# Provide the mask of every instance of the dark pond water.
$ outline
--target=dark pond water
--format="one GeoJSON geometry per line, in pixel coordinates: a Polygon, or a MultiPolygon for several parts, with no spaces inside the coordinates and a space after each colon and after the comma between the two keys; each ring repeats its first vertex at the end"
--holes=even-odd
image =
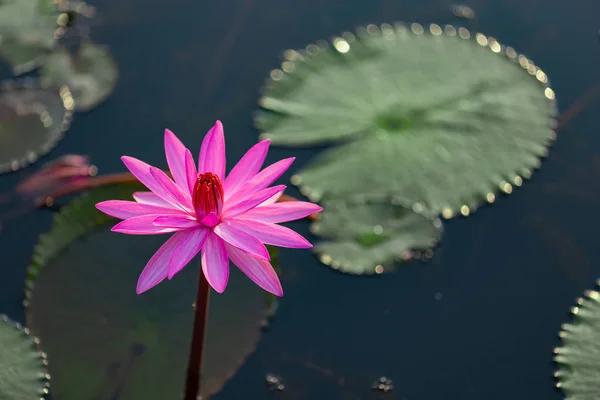
{"type": "MultiPolygon", "coordinates": [[[[442,245],[430,263],[414,262],[389,275],[372,278],[345,276],[320,265],[309,252],[283,251],[285,296],[271,330],[216,399],[420,399],[503,400],[560,399],[563,395],[554,388],[552,349],[559,344],[557,333],[575,299],[600,277],[597,204],[600,199],[600,100],[600,45],[597,34],[600,23],[600,2],[592,0],[472,0],[477,19],[467,25],[523,52],[546,71],[556,92],[562,117],[557,141],[539,172],[522,188],[467,218],[447,222],[442,245]],[[382,375],[392,378],[395,388],[387,395],[371,392],[371,384],[382,375]],[[267,372],[282,376],[286,390],[271,394],[264,385],[267,372]]],[[[120,68],[120,81],[112,98],[91,113],[77,115],[65,140],[50,154],[51,158],[68,153],[89,154],[101,173],[123,171],[119,156],[129,153],[156,165],[164,165],[161,131],[168,126],[187,143],[199,143],[199,138],[218,117],[225,123],[230,161],[239,157],[258,138],[251,119],[263,81],[285,49],[301,47],[359,25],[397,21],[453,23],[450,0],[234,0],[200,1],[105,0],[93,2],[101,13],[91,35],[96,42],[108,44],[120,68]]],[[[37,236],[49,228],[51,213],[39,211],[6,224],[0,233],[0,312],[23,322],[22,298],[25,269],[37,236]]],[[[7,190],[30,171],[0,177],[0,189],[7,190]]],[[[296,170],[312,155],[311,151],[296,151],[296,170]]],[[[293,154],[279,148],[269,155],[271,161],[293,154]]],[[[308,235],[306,223],[298,229],[308,235]]]]}

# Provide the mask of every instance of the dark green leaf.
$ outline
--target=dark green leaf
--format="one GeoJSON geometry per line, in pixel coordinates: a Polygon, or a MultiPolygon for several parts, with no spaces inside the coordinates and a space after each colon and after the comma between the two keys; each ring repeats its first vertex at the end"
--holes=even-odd
{"type": "Polygon", "coordinates": [[[424,28],[415,23],[410,27],[385,25],[361,30],[358,37],[348,33],[329,44],[312,45],[302,52],[288,51],[281,70],[273,71],[260,103],[264,110],[257,115],[256,124],[274,144],[290,146],[339,145],[325,151],[292,179],[312,201],[358,197],[400,196],[436,214],[442,212],[446,218],[459,213],[467,215],[482,202],[493,201],[498,190],[510,192],[539,165],[539,158],[547,154],[547,147],[554,137],[555,117],[554,93],[547,85],[547,75],[525,58],[491,38],[450,27],[443,29],[436,25],[424,28]]]}
{"type": "Polygon", "coordinates": [[[315,249],[322,262],[344,272],[356,274],[382,273],[385,267],[393,266],[397,262],[409,259],[413,250],[430,250],[439,242],[441,234],[441,222],[438,218],[433,219],[417,213],[401,205],[386,201],[376,202],[357,202],[332,201],[324,203],[324,209],[320,214],[320,221],[313,224],[312,232],[330,240],[316,244],[315,249]]]}
{"type": "MultiPolygon", "coordinates": [[[[93,207],[99,201],[110,199],[130,199],[133,192],[141,189],[139,184],[121,184],[95,189],[75,200],[58,214],[50,232],[42,237],[36,249],[27,282],[27,314],[32,330],[42,338],[49,356],[54,359],[50,371],[53,377],[53,394],[56,398],[75,399],[113,398],[118,394],[120,400],[155,399],[177,399],[182,393],[188,356],[197,278],[199,271],[199,257],[170,281],[166,281],[142,295],[134,294],[137,279],[147,261],[165,240],[166,236],[130,236],[111,232],[105,228],[107,223],[116,222],[93,207]]],[[[261,324],[268,315],[267,308],[275,306],[273,300],[265,301],[265,293],[232,265],[229,285],[224,294],[211,293],[203,383],[203,398],[219,390],[255,346],[261,335],[261,324]]]]}
{"type": "Polygon", "coordinates": [[[43,398],[48,393],[49,383],[49,376],[46,371],[47,360],[45,356],[37,347],[38,340],[31,336],[28,330],[10,321],[5,315],[0,315],[0,398],[4,400],[30,400],[43,398]]]}

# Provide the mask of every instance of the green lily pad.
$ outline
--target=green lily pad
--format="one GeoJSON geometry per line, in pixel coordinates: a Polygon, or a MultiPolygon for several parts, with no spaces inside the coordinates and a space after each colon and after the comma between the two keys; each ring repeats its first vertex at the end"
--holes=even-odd
{"type": "Polygon", "coordinates": [[[72,115],[73,100],[67,88],[56,89],[42,87],[32,80],[26,80],[19,82],[5,82],[0,89],[0,172],[14,171],[36,161],[40,156],[49,152],[63,136],[69,126],[72,115]]]}
{"type": "MultiPolygon", "coordinates": [[[[140,190],[139,184],[120,184],[95,189],[70,204],[57,215],[51,231],[42,237],[36,249],[26,282],[26,315],[31,328],[44,342],[46,351],[53,360],[50,371],[53,377],[53,396],[62,399],[114,398],[118,395],[120,400],[155,399],[178,399],[183,392],[193,317],[193,307],[200,260],[196,260],[174,278],[141,295],[134,294],[138,277],[146,262],[165,240],[166,236],[131,236],[114,233],[105,228],[108,222],[117,222],[96,210],[93,204],[106,199],[130,198],[133,191],[140,190]]],[[[261,336],[261,326],[273,304],[259,288],[232,266],[230,282],[224,294],[211,293],[202,392],[204,398],[218,391],[255,347],[261,336]]]]}
{"type": "Polygon", "coordinates": [[[76,111],[88,111],[104,101],[113,91],[118,78],[118,71],[115,61],[107,50],[100,46],[90,42],[83,42],[77,54],[71,54],[65,49],[58,49],[45,59],[41,71],[42,83],[58,86],[67,85],[73,93],[76,111]]]}
{"type": "Polygon", "coordinates": [[[596,291],[586,291],[584,298],[578,299],[577,305],[571,309],[573,316],[573,322],[566,324],[562,324],[560,335],[563,345],[555,349],[555,360],[559,365],[559,370],[555,375],[558,380],[557,386],[564,391],[567,400],[595,400],[600,398],[600,382],[598,378],[600,374],[600,325],[600,293],[596,291]]]}
{"type": "Polygon", "coordinates": [[[466,216],[483,201],[493,201],[498,190],[510,192],[539,165],[539,158],[547,154],[547,147],[555,137],[555,94],[549,87],[546,74],[525,57],[517,54],[514,49],[500,45],[496,39],[449,26],[443,28],[434,24],[425,28],[418,24],[368,27],[355,34],[347,33],[329,43],[308,46],[305,51],[287,51],[281,69],[273,70],[259,103],[264,109],[256,116],[256,126],[276,145],[294,146],[339,145],[323,152],[292,179],[311,200],[345,199],[350,196],[401,196],[435,213],[450,217],[459,212],[466,216]]]}
{"type": "Polygon", "coordinates": [[[15,74],[25,73],[39,66],[42,57],[52,49],[57,37],[57,18],[59,14],[56,6],[53,2],[44,0],[0,0],[0,56],[12,66],[15,74]]]}
{"type": "Polygon", "coordinates": [[[438,218],[431,218],[416,212],[397,201],[361,202],[332,201],[325,202],[318,222],[312,223],[311,232],[330,240],[315,245],[314,249],[323,263],[341,271],[353,274],[379,274],[391,268],[398,262],[411,259],[414,251],[429,251],[440,241],[442,224],[438,218]]]}
{"type": "Polygon", "coordinates": [[[39,340],[31,336],[28,329],[11,321],[4,315],[0,315],[0,397],[4,400],[30,400],[43,398],[48,393],[49,383],[49,376],[46,371],[47,362],[45,354],[38,350],[39,340]]]}

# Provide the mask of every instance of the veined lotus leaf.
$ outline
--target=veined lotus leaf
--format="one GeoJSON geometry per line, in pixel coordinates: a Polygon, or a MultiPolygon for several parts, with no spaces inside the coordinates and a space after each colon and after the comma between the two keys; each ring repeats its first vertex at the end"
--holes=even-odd
{"type": "Polygon", "coordinates": [[[100,46],[90,42],[84,42],[76,54],[71,54],[65,49],[59,49],[44,59],[41,73],[42,83],[58,86],[68,85],[73,94],[76,111],[88,111],[96,106],[104,100],[112,93],[118,78],[118,72],[116,64],[109,52],[100,46]]]}
{"type": "Polygon", "coordinates": [[[21,82],[5,82],[0,89],[0,172],[14,171],[36,161],[40,156],[49,152],[63,136],[64,132],[68,129],[72,114],[72,98],[68,88],[58,89],[40,87],[35,81],[25,80],[21,82]]]}
{"type": "Polygon", "coordinates": [[[496,39],[449,26],[442,28],[435,24],[425,28],[418,24],[409,26],[372,25],[355,35],[347,33],[328,44],[310,45],[304,52],[287,51],[281,69],[272,71],[259,104],[264,108],[256,117],[256,125],[273,144],[289,146],[339,145],[323,152],[296,175],[292,181],[312,200],[343,199],[351,195],[364,197],[388,195],[406,198],[435,213],[449,217],[460,211],[464,216],[484,200],[493,201],[499,188],[507,192],[530,176],[533,168],[539,166],[539,158],[547,154],[547,146],[555,137],[555,94],[549,87],[546,74],[525,57],[517,54],[514,49],[500,45],[496,39]]]}
{"type": "Polygon", "coordinates": [[[47,362],[45,354],[38,349],[36,344],[40,342],[29,334],[29,330],[11,321],[4,315],[0,315],[0,398],[4,400],[30,400],[43,398],[48,393],[49,383],[49,376],[46,371],[47,362]]]}
{"type": "MultiPolygon", "coordinates": [[[[199,266],[199,257],[171,281],[166,281],[142,295],[136,295],[135,288],[138,277],[147,261],[168,236],[137,236],[121,235],[106,229],[95,229],[117,221],[98,211],[94,206],[97,202],[109,199],[130,199],[133,191],[144,190],[139,183],[106,186],[94,189],[75,200],[57,214],[51,231],[41,237],[28,273],[26,285],[26,315],[32,331],[40,337],[50,358],[55,358],[49,368],[53,379],[53,397],[68,399],[116,398],[117,394],[120,400],[157,399],[175,399],[181,396],[185,379],[199,266]]],[[[211,293],[203,383],[203,399],[218,391],[253,349],[261,336],[261,327],[273,302],[266,299],[263,291],[232,266],[228,290],[223,294],[211,293]]]]}
{"type": "Polygon", "coordinates": [[[44,0],[0,0],[0,57],[6,60],[13,68],[15,74],[25,73],[37,67],[42,57],[52,49],[56,41],[58,9],[52,1],[44,0]]]}
{"type": "Polygon", "coordinates": [[[410,259],[414,250],[430,250],[440,241],[442,223],[438,218],[433,219],[418,213],[394,201],[368,202],[349,202],[332,200],[324,204],[324,209],[320,214],[320,220],[312,225],[311,232],[330,240],[317,244],[314,249],[323,263],[341,271],[354,274],[364,274],[383,273],[385,268],[392,266],[397,262],[410,259]]]}
{"type": "Polygon", "coordinates": [[[555,375],[559,381],[557,385],[565,392],[567,400],[595,400],[600,398],[600,349],[600,293],[596,291],[586,291],[585,297],[578,300],[576,306],[572,308],[573,321],[567,324],[563,324],[560,335],[563,345],[555,350],[555,360],[559,365],[559,370],[555,375]]]}

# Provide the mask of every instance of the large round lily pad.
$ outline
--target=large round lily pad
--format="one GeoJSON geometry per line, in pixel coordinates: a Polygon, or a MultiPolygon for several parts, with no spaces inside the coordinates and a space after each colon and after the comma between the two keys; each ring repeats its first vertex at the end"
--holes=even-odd
{"type": "Polygon", "coordinates": [[[463,28],[398,24],[366,27],[356,35],[347,33],[329,43],[323,42],[308,46],[305,51],[287,51],[281,69],[273,70],[259,103],[264,108],[256,117],[256,125],[273,144],[291,146],[339,145],[325,151],[295,176],[292,182],[314,201],[359,196],[397,195],[408,199],[433,212],[449,217],[460,212],[467,216],[480,202],[493,200],[497,191],[511,192],[513,185],[519,186],[539,164],[539,158],[547,154],[547,147],[554,138],[555,94],[549,87],[547,75],[528,59],[509,47],[502,46],[496,39],[480,34],[473,34],[463,28]]]}
{"type": "MultiPolygon", "coordinates": [[[[94,228],[107,222],[116,222],[93,208],[96,202],[107,199],[130,197],[137,184],[98,188],[70,204],[59,213],[50,232],[42,237],[29,270],[26,291],[27,319],[32,331],[42,339],[49,357],[54,358],[49,370],[53,377],[53,396],[59,399],[117,398],[121,400],[154,399],[178,399],[183,392],[193,317],[193,307],[200,260],[196,260],[171,281],[166,281],[144,295],[136,295],[135,288],[138,277],[146,262],[168,236],[130,236],[113,233],[107,228],[89,233],[94,228]]],[[[223,295],[211,293],[203,384],[203,398],[219,390],[254,348],[261,335],[261,324],[267,316],[269,304],[267,295],[232,266],[229,288],[223,295]]]]}
{"type": "Polygon", "coordinates": [[[27,72],[38,66],[43,56],[53,48],[57,37],[57,18],[59,14],[57,6],[50,0],[0,0],[0,56],[12,66],[15,74],[27,72]]]}
{"type": "Polygon", "coordinates": [[[29,330],[11,321],[4,315],[0,315],[0,398],[4,400],[31,400],[43,398],[48,393],[49,383],[49,376],[46,371],[46,355],[37,349],[39,341],[29,334],[29,330]]]}
{"type": "Polygon", "coordinates": [[[573,316],[573,321],[567,324],[563,324],[560,335],[564,345],[555,349],[556,356],[555,360],[559,365],[559,370],[555,375],[560,383],[556,384],[565,392],[567,400],[597,400],[600,396],[600,292],[595,291],[586,291],[585,297],[578,300],[576,306],[571,309],[573,316]]]}
{"type": "Polygon", "coordinates": [[[37,160],[40,156],[50,151],[62,137],[64,132],[68,129],[72,114],[73,100],[68,88],[42,88],[35,81],[25,80],[21,82],[5,82],[0,89],[0,172],[13,171],[23,167],[37,160]]]}
{"type": "Polygon", "coordinates": [[[436,218],[432,219],[404,206],[397,201],[363,202],[330,201],[323,205],[324,209],[320,214],[320,220],[312,224],[311,231],[317,235],[327,238],[329,240],[318,244],[313,248],[323,263],[341,271],[354,274],[365,274],[382,273],[398,262],[412,258],[414,251],[429,250],[436,246],[440,239],[442,227],[441,221],[436,218]]]}
{"type": "Polygon", "coordinates": [[[67,85],[72,92],[75,102],[75,111],[88,111],[96,106],[108,97],[114,89],[118,78],[118,72],[116,64],[109,52],[101,46],[86,41],[82,44],[77,53],[72,54],[65,49],[58,49],[45,59],[41,71],[42,82],[58,86],[67,85]]]}

